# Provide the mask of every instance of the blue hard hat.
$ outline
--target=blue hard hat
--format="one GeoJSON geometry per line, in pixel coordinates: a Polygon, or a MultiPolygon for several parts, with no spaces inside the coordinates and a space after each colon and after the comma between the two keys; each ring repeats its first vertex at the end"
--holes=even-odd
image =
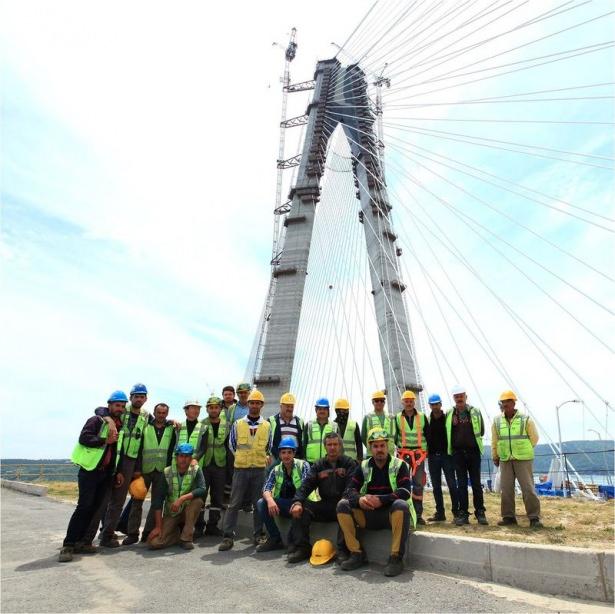
{"type": "Polygon", "coordinates": [[[181,443],[183,444],[179,444],[176,448],[176,453],[179,454],[188,455],[192,455],[194,451],[194,448],[192,444],[188,443],[181,443]]]}
{"type": "Polygon", "coordinates": [[[147,395],[148,394],[147,387],[142,383],[136,383],[132,388],[130,392],[131,395],[136,394],[143,394],[147,395]]]}
{"type": "Polygon", "coordinates": [[[120,390],[115,390],[117,391],[112,392],[108,399],[108,403],[115,402],[128,402],[128,398],[124,392],[120,390]]]}
{"type": "Polygon", "coordinates": [[[442,402],[441,397],[437,394],[432,394],[428,399],[428,403],[431,404],[441,403],[442,402]]]}
{"type": "Polygon", "coordinates": [[[322,397],[317,400],[315,404],[315,407],[323,407],[330,408],[330,404],[328,399],[324,397],[322,397]]]}
{"type": "Polygon", "coordinates": [[[288,449],[297,450],[298,447],[296,439],[292,436],[287,436],[282,438],[278,447],[279,450],[284,449],[288,449]]]}

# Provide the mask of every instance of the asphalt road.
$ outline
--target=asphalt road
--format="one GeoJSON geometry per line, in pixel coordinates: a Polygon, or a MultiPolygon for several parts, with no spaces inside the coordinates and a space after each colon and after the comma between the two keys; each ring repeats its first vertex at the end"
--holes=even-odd
{"type": "Polygon", "coordinates": [[[176,547],[160,552],[151,552],[139,545],[115,550],[102,550],[100,554],[76,557],[72,563],[59,564],[57,556],[73,506],[45,498],[24,495],[1,488],[1,612],[383,612],[526,612],[565,611],[604,612],[612,610],[583,602],[550,598],[495,585],[410,569],[397,578],[386,579],[380,566],[373,565],[355,572],[343,572],[334,566],[314,569],[307,564],[292,567],[275,553],[257,555],[247,539],[240,539],[229,553],[217,552],[218,537],[201,539],[193,551],[187,552],[176,547]]]}

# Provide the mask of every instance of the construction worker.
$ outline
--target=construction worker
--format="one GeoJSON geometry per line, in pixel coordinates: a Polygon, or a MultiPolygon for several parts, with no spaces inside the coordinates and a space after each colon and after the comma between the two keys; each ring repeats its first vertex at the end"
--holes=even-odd
{"type": "Polygon", "coordinates": [[[347,553],[338,554],[338,561],[344,571],[354,570],[367,563],[367,556],[356,536],[356,526],[362,529],[375,530],[391,527],[392,532],[391,553],[383,575],[391,577],[399,575],[403,570],[403,562],[410,525],[416,526],[416,518],[411,496],[412,482],[408,465],[400,459],[390,455],[388,451],[389,435],[384,431],[375,429],[367,437],[372,457],[362,462],[353,473],[348,489],[337,505],[337,519],[344,536],[347,553]]]}
{"type": "MultiPolygon", "coordinates": [[[[280,532],[275,521],[276,516],[290,518],[290,508],[297,490],[307,475],[310,465],[305,461],[294,457],[299,446],[294,436],[285,436],[278,445],[280,463],[274,466],[267,479],[263,488],[262,497],[257,504],[257,511],[261,516],[268,533],[267,541],[257,546],[256,552],[266,552],[284,548],[280,532]]],[[[290,530],[287,541],[292,550],[293,541],[292,531],[290,530]]]]}
{"type": "Polygon", "coordinates": [[[468,404],[466,391],[464,387],[457,385],[452,389],[452,394],[455,405],[447,412],[446,419],[447,451],[452,456],[458,488],[459,512],[454,522],[459,526],[469,524],[468,497],[468,478],[471,482],[475,515],[479,524],[487,525],[481,479],[481,464],[483,448],[484,424],[483,418],[479,409],[468,404]]]}
{"type": "Polygon", "coordinates": [[[297,443],[297,447],[295,451],[295,458],[303,458],[303,422],[300,417],[294,415],[294,407],[296,403],[295,396],[288,391],[280,397],[280,412],[269,418],[272,431],[272,440],[271,455],[275,462],[279,462],[279,453],[278,453],[280,441],[289,437],[293,437],[297,443]]]}
{"type": "MultiPolygon", "coordinates": [[[[143,439],[142,468],[142,476],[144,481],[146,492],[152,487],[152,498],[155,498],[162,487],[164,469],[171,464],[172,454],[176,444],[176,434],[173,422],[168,420],[169,406],[164,403],[158,403],[154,408],[154,421],[145,427],[143,439]]],[[[143,499],[132,498],[130,511],[127,524],[127,537],[123,540],[122,545],[130,545],[139,542],[139,532],[142,515],[143,499]]],[[[142,542],[146,542],[148,536],[154,525],[154,510],[150,507],[141,539],[142,542]]]]}
{"type": "Polygon", "coordinates": [[[228,423],[222,408],[222,402],[220,398],[213,396],[207,400],[206,407],[208,416],[203,422],[205,429],[196,458],[202,461],[203,470],[210,498],[209,513],[204,535],[221,536],[222,532],[218,525],[223,507],[223,500],[226,477],[226,468],[229,461],[228,442],[228,423]]]}
{"type": "Polygon", "coordinates": [[[317,400],[315,404],[316,420],[307,422],[304,429],[303,440],[305,454],[305,458],[311,465],[325,456],[326,452],[324,441],[326,434],[333,432],[338,433],[338,424],[329,420],[330,410],[330,405],[327,398],[322,397],[317,400]]]}
{"type": "Polygon", "coordinates": [[[190,443],[183,443],[177,446],[175,458],[170,466],[165,468],[163,473],[164,477],[163,485],[157,496],[152,498],[152,506],[154,510],[155,526],[149,535],[148,541],[150,549],[159,549],[179,543],[186,550],[194,549],[193,538],[196,521],[203,506],[205,493],[205,480],[202,472],[198,464],[192,464],[194,449],[190,443]]]}
{"type": "Polygon", "coordinates": [[[232,407],[236,404],[237,400],[235,397],[235,389],[232,385],[227,385],[222,388],[222,410],[228,422],[228,415],[232,407]]]}
{"type": "Polygon", "coordinates": [[[515,407],[517,397],[511,389],[502,393],[499,400],[503,415],[497,417],[492,424],[492,458],[495,466],[499,466],[500,472],[501,502],[501,521],[497,522],[498,526],[517,525],[515,506],[515,480],[520,484],[526,513],[529,519],[531,528],[543,528],[540,518],[540,502],[534,489],[533,468],[534,450],[539,438],[534,422],[529,416],[521,414],[515,407]]]}
{"type": "Polygon", "coordinates": [[[367,450],[367,456],[369,457],[370,453],[367,440],[369,432],[376,428],[383,430],[389,434],[389,438],[388,442],[390,455],[395,457],[395,435],[396,433],[394,416],[386,413],[385,410],[386,397],[384,392],[379,390],[372,394],[371,401],[374,411],[364,416],[361,429],[361,435],[363,444],[367,450]]]}
{"type": "MultiPolygon", "coordinates": [[[[293,537],[293,547],[289,550],[288,563],[297,563],[309,558],[311,553],[310,536],[310,525],[312,521],[321,521],[331,522],[337,519],[336,507],[339,501],[349,485],[351,476],[357,465],[356,461],[342,454],[342,440],[337,432],[330,432],[325,435],[324,440],[326,455],[311,465],[308,474],[297,491],[294,498],[290,511],[292,518],[291,529],[293,537]],[[318,497],[312,496],[317,491],[318,497]]],[[[338,551],[345,551],[345,547],[342,532],[338,531],[338,551]]]]}
{"type": "Polygon", "coordinates": [[[100,517],[111,492],[118,454],[118,430],[121,434],[121,417],[129,400],[123,391],[115,391],[109,396],[106,409],[108,414],[115,423],[114,433],[110,432],[107,422],[100,416],[96,414],[88,419],[82,429],[77,443],[71,457],[72,462],[79,465],[78,480],[79,495],[77,505],[71,517],[59,556],[59,562],[71,562],[75,553],[93,553],[97,550],[92,544],[92,540],[99,523],[100,517]],[[89,535],[90,527],[93,527],[93,533],[89,535]]]}
{"type": "Polygon", "coordinates": [[[403,409],[396,416],[396,434],[397,456],[408,463],[411,470],[412,482],[412,499],[416,513],[416,523],[420,525],[426,524],[422,516],[423,512],[423,491],[426,481],[425,463],[428,450],[427,438],[429,434],[429,425],[424,414],[416,410],[416,394],[410,390],[405,390],[401,397],[403,409]]]}
{"type": "Polygon", "coordinates": [[[145,428],[153,419],[143,407],[147,399],[147,387],[141,383],[133,385],[130,394],[130,401],[122,417],[122,442],[115,482],[104,518],[100,541],[101,546],[111,548],[119,547],[120,543],[115,536],[115,532],[126,498],[131,481],[141,476],[142,470],[142,454],[145,428]]]}
{"type": "Polygon", "coordinates": [[[363,458],[363,445],[359,426],[356,421],[349,419],[350,409],[350,405],[347,399],[341,398],[336,400],[334,406],[336,417],[334,421],[338,427],[338,432],[342,438],[343,444],[343,453],[357,461],[361,462],[363,458]]]}
{"type": "Polygon", "coordinates": [[[193,398],[185,401],[183,408],[185,412],[186,419],[179,425],[179,429],[177,435],[177,445],[184,443],[190,443],[195,451],[199,449],[199,445],[205,429],[205,425],[199,419],[201,409],[202,405],[198,399],[193,398]]]}
{"type": "Polygon", "coordinates": [[[430,522],[438,522],[446,520],[442,488],[442,471],[444,474],[451,501],[451,510],[454,520],[458,514],[459,506],[457,486],[452,458],[448,453],[448,449],[446,433],[446,416],[442,409],[442,400],[438,394],[434,394],[429,397],[428,402],[431,412],[428,418],[429,428],[426,434],[429,454],[428,459],[428,466],[436,508],[435,514],[427,519],[430,522]]]}
{"type": "Polygon", "coordinates": [[[244,418],[249,413],[248,400],[252,388],[249,383],[244,382],[237,385],[237,391],[238,401],[228,409],[228,422],[231,424],[237,420],[244,418]]]}
{"type": "MultiPolygon", "coordinates": [[[[253,390],[248,397],[248,414],[243,418],[234,422],[231,427],[229,439],[229,449],[234,455],[234,472],[230,502],[224,520],[223,528],[224,538],[218,549],[224,551],[231,549],[234,544],[234,532],[236,527],[238,511],[244,506],[244,502],[247,496],[254,507],[261,496],[268,456],[271,448],[271,424],[260,415],[264,402],[264,396],[259,390],[253,390]]],[[[255,546],[262,532],[263,522],[259,514],[253,513],[254,542],[255,546]]]]}

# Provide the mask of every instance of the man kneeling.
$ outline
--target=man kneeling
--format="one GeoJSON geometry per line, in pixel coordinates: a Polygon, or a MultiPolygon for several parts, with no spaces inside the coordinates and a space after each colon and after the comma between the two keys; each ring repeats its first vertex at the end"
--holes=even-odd
{"type": "Polygon", "coordinates": [[[337,518],[343,533],[346,546],[350,554],[348,558],[341,563],[341,568],[347,571],[356,569],[367,562],[367,557],[356,536],[356,527],[372,530],[391,528],[392,532],[391,554],[384,572],[384,576],[398,576],[403,570],[403,558],[406,546],[410,522],[416,527],[416,516],[411,499],[411,479],[408,465],[402,460],[392,457],[388,452],[389,434],[380,430],[373,430],[368,437],[371,458],[362,462],[352,476],[345,498],[341,499],[337,506],[337,518]]]}
{"type": "Polygon", "coordinates": [[[191,443],[183,443],[176,448],[177,455],[172,465],[164,469],[164,475],[165,479],[158,497],[151,502],[155,517],[155,528],[150,532],[148,540],[150,549],[158,549],[173,545],[179,542],[184,549],[189,550],[194,548],[193,542],[194,526],[203,505],[203,498],[205,494],[205,482],[203,474],[198,464],[191,465],[194,449],[191,443]],[[179,526],[183,524],[181,532],[179,526]]]}

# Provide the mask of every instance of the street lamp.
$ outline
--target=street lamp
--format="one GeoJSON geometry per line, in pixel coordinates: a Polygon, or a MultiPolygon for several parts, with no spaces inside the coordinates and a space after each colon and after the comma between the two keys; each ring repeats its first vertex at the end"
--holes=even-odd
{"type": "Polygon", "coordinates": [[[559,409],[565,405],[569,403],[578,403],[582,401],[575,399],[571,399],[573,400],[568,400],[556,406],[556,414],[558,426],[559,443],[560,459],[560,465],[562,473],[562,488],[564,480],[563,475],[565,471],[564,459],[562,443],[561,429],[559,413],[559,409]]]}

